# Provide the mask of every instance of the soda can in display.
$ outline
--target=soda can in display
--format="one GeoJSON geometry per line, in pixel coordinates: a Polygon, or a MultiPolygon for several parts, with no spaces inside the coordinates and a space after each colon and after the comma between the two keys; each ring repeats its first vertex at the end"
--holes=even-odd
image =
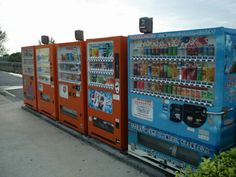
{"type": "Polygon", "coordinates": [[[208,54],[208,56],[214,56],[215,54],[215,49],[213,44],[211,45],[209,45],[208,54]]]}
{"type": "Polygon", "coordinates": [[[169,47],[168,50],[168,55],[171,56],[173,55],[173,47],[169,47]]]}
{"type": "Polygon", "coordinates": [[[144,46],[144,55],[147,56],[148,54],[148,50],[147,46],[144,46]]]}
{"type": "Polygon", "coordinates": [[[142,62],[141,64],[140,73],[141,71],[141,76],[145,76],[146,71],[144,70],[146,70],[145,63],[146,62],[142,62]]]}
{"type": "Polygon", "coordinates": [[[160,55],[160,48],[156,48],[156,55],[160,55]]]}
{"type": "Polygon", "coordinates": [[[183,87],[181,89],[181,94],[182,96],[186,96],[186,89],[187,88],[183,87]]]}
{"type": "Polygon", "coordinates": [[[164,78],[164,63],[160,63],[159,67],[160,65],[160,74],[159,74],[161,78],[164,78]]]}
{"type": "Polygon", "coordinates": [[[203,90],[201,92],[201,98],[204,99],[208,99],[208,92],[203,90]]]}
{"type": "Polygon", "coordinates": [[[156,54],[156,48],[153,47],[151,50],[152,50],[151,55],[155,56],[156,54]]]}
{"type": "Polygon", "coordinates": [[[149,61],[148,68],[148,76],[152,76],[152,65],[154,65],[150,62],[149,61]]]}
{"type": "Polygon", "coordinates": [[[201,94],[201,90],[196,90],[195,93],[195,97],[199,99],[202,97],[201,94]]]}
{"type": "Polygon", "coordinates": [[[182,91],[182,88],[179,86],[178,85],[176,91],[177,89],[177,95],[181,95],[182,91]]]}
{"type": "Polygon", "coordinates": [[[164,48],[164,55],[168,55],[168,51],[169,49],[168,48],[164,48]]]}
{"type": "Polygon", "coordinates": [[[150,91],[151,91],[152,83],[151,82],[147,82],[147,89],[145,90],[150,91]]]}
{"type": "Polygon", "coordinates": [[[137,81],[137,89],[139,89],[140,91],[141,87],[141,81],[137,81]]]}
{"type": "Polygon", "coordinates": [[[176,62],[175,61],[172,65],[172,74],[171,78],[173,79],[177,79],[178,75],[178,71],[176,62]]]}
{"type": "Polygon", "coordinates": [[[172,94],[175,95],[177,94],[177,86],[173,85],[172,88],[172,94]]]}
{"type": "Polygon", "coordinates": [[[208,49],[209,49],[207,45],[203,46],[203,54],[204,56],[208,56],[208,49]]]}
{"type": "Polygon", "coordinates": [[[165,49],[164,48],[160,48],[160,55],[163,56],[165,51],[165,49]]]}
{"type": "Polygon", "coordinates": [[[196,80],[197,78],[197,67],[193,65],[190,65],[187,69],[187,80],[196,80]]]}
{"type": "Polygon", "coordinates": [[[207,99],[211,100],[214,99],[214,95],[212,91],[210,90],[208,90],[207,93],[207,99]]]}
{"type": "Polygon", "coordinates": [[[151,91],[155,92],[156,90],[156,83],[152,82],[154,83],[151,83],[151,91]]]}
{"type": "Polygon", "coordinates": [[[191,89],[191,93],[190,96],[194,98],[196,97],[196,90],[195,89],[191,89]]]}
{"type": "Polygon", "coordinates": [[[138,83],[137,82],[139,81],[133,81],[133,89],[137,89],[138,87],[138,83]]]}
{"type": "Polygon", "coordinates": [[[187,66],[183,66],[182,69],[182,79],[185,80],[187,79],[187,66]]]}
{"type": "Polygon", "coordinates": [[[170,64],[167,64],[167,78],[172,78],[172,74],[173,72],[172,68],[172,64],[168,63],[170,64]]]}
{"type": "Polygon", "coordinates": [[[177,76],[178,74],[177,78],[178,77],[177,79],[182,80],[182,63],[180,62],[177,63],[177,69],[178,71],[177,76]]]}
{"type": "Polygon", "coordinates": [[[144,76],[147,76],[148,74],[148,69],[149,63],[146,61],[145,61],[143,66],[144,68],[144,76]]]}
{"type": "Polygon", "coordinates": [[[159,92],[164,92],[164,85],[160,83],[159,86],[159,92]]]}
{"type": "Polygon", "coordinates": [[[152,55],[152,49],[149,45],[148,50],[148,54],[149,56],[152,55]]]}
{"type": "Polygon", "coordinates": [[[134,76],[138,75],[137,72],[138,68],[138,64],[136,63],[134,63],[133,66],[133,75],[136,75],[134,76]]]}
{"type": "Polygon", "coordinates": [[[215,69],[213,65],[213,64],[208,63],[207,71],[206,75],[207,79],[207,81],[212,81],[210,82],[214,81],[214,77],[215,69]]]}
{"type": "Polygon", "coordinates": [[[197,66],[197,81],[202,81],[202,67],[199,63],[197,66]]]}
{"type": "Polygon", "coordinates": [[[172,85],[168,84],[167,87],[167,93],[172,94],[172,85]]]}
{"type": "Polygon", "coordinates": [[[198,49],[198,54],[199,56],[203,56],[204,54],[204,47],[203,46],[199,46],[198,49]]]}
{"type": "Polygon", "coordinates": [[[152,64],[152,76],[157,77],[158,75],[158,64],[156,62],[152,64]]]}
{"type": "Polygon", "coordinates": [[[185,90],[185,96],[190,97],[191,97],[191,89],[187,88],[185,90]]]}
{"type": "Polygon", "coordinates": [[[175,45],[173,48],[173,55],[176,56],[178,55],[178,49],[175,45]]]}
{"type": "Polygon", "coordinates": [[[206,65],[207,64],[203,64],[202,71],[202,79],[203,81],[207,81],[208,80],[207,75],[208,70],[207,72],[208,69],[206,65]]]}
{"type": "Polygon", "coordinates": [[[167,78],[168,72],[168,65],[169,64],[165,63],[163,65],[163,77],[166,78],[167,78]]]}
{"type": "Polygon", "coordinates": [[[144,90],[147,91],[148,91],[148,82],[144,82],[144,90]]]}

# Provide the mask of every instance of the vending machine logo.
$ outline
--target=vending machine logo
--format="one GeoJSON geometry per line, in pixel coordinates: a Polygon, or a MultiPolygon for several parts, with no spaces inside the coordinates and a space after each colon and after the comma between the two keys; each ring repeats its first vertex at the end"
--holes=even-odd
{"type": "Polygon", "coordinates": [[[150,100],[137,98],[133,98],[132,101],[132,116],[136,117],[149,121],[153,121],[153,102],[150,100]]]}
{"type": "Polygon", "coordinates": [[[94,90],[90,89],[92,90],[89,90],[88,101],[89,99],[89,107],[92,108],[105,112],[111,114],[112,112],[112,94],[107,92],[100,91],[94,90]]]}

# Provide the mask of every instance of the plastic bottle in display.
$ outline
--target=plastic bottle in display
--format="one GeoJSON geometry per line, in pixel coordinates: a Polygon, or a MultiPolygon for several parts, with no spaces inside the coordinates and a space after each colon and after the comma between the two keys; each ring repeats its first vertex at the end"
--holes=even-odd
{"type": "Polygon", "coordinates": [[[173,63],[172,64],[172,78],[174,79],[178,79],[178,72],[177,63],[175,62],[173,63]]]}
{"type": "Polygon", "coordinates": [[[181,80],[182,80],[182,64],[183,63],[179,62],[177,64],[178,75],[178,79],[181,80]]]}
{"type": "Polygon", "coordinates": [[[203,81],[207,81],[207,68],[206,64],[203,64],[202,69],[202,79],[203,81]]]}
{"type": "Polygon", "coordinates": [[[199,64],[197,66],[197,81],[202,81],[202,66],[203,65],[199,64]]]}
{"type": "Polygon", "coordinates": [[[185,65],[183,66],[182,67],[182,79],[185,80],[187,79],[187,66],[185,65]]]}

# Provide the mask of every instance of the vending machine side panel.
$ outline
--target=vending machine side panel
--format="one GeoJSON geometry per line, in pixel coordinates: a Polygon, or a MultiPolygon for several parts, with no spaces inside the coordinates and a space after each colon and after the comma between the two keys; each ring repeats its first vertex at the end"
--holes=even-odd
{"type": "Polygon", "coordinates": [[[224,86],[223,93],[223,99],[222,114],[221,135],[221,144],[222,150],[230,147],[234,145],[235,145],[236,141],[236,30],[230,29],[225,29],[225,33],[224,37],[225,43],[225,56],[223,71],[224,77],[223,82],[225,83],[221,84],[224,86]]]}
{"type": "Polygon", "coordinates": [[[87,102],[87,93],[86,70],[86,55],[85,42],[72,42],[68,43],[57,44],[57,52],[58,74],[58,101],[59,117],[59,121],[68,126],[82,133],[87,134],[87,112],[86,108],[87,102]]]}
{"type": "Polygon", "coordinates": [[[37,111],[37,85],[36,78],[37,80],[36,69],[36,64],[35,51],[35,47],[33,46],[29,46],[27,47],[23,47],[21,48],[22,58],[22,65],[23,83],[23,90],[24,100],[24,104],[32,108],[37,111]]]}

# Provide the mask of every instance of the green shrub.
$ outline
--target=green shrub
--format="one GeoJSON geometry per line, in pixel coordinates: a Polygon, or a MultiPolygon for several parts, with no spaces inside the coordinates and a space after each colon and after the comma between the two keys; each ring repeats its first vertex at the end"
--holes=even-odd
{"type": "Polygon", "coordinates": [[[236,147],[233,148],[227,151],[223,152],[218,155],[214,155],[216,156],[212,159],[208,158],[203,158],[203,160],[200,164],[198,168],[194,171],[189,168],[187,168],[187,169],[177,173],[176,176],[177,177],[183,177],[181,176],[188,177],[236,177],[236,147]]]}

